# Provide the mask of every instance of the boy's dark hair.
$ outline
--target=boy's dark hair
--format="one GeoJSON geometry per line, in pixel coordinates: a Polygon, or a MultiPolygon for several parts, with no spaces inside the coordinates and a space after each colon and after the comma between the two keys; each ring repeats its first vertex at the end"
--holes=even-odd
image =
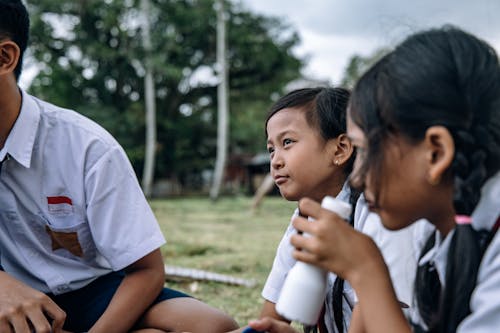
{"type": "Polygon", "coordinates": [[[29,35],[29,16],[25,6],[24,5],[21,0],[0,0],[0,40],[9,39],[16,43],[20,49],[20,56],[16,67],[14,73],[17,81],[21,73],[23,61],[23,55],[28,43],[29,35]]]}
{"type": "MultiPolygon", "coordinates": [[[[305,114],[306,120],[311,127],[317,129],[324,140],[333,139],[346,132],[346,112],[350,94],[349,90],[339,87],[334,88],[326,87],[318,87],[314,88],[305,88],[292,91],[279,99],[271,108],[268,113],[265,124],[265,133],[267,138],[267,124],[271,117],[281,110],[288,108],[295,108],[303,110],[305,114]]],[[[343,332],[343,321],[342,298],[343,294],[344,280],[337,276],[333,286],[333,292],[332,307],[334,311],[335,323],[340,333],[343,332]]],[[[353,208],[349,222],[352,226],[354,222],[354,213],[356,204],[361,192],[351,188],[349,201],[353,208]]],[[[352,170],[355,157],[355,150],[344,167],[344,172],[346,176],[350,174],[352,170]]]]}
{"type": "MultiPolygon", "coordinates": [[[[470,215],[480,199],[480,190],[485,181],[499,170],[500,160],[500,68],[497,54],[487,43],[455,27],[447,26],[423,32],[411,36],[372,67],[356,84],[349,108],[351,118],[363,130],[368,142],[368,155],[360,169],[360,175],[365,174],[369,169],[373,171],[375,181],[380,178],[381,163],[384,159],[382,146],[389,135],[396,133],[414,142],[418,142],[423,139],[428,128],[437,125],[446,127],[453,137],[455,148],[454,160],[448,172],[454,186],[454,206],[456,214],[470,215]]],[[[431,295],[426,292],[429,281],[419,271],[416,281],[416,297],[422,318],[435,318],[430,322],[426,322],[430,332],[455,332],[457,326],[470,311],[468,304],[483,251],[472,227],[455,228],[447,262],[446,289],[442,295],[431,295]],[[429,308],[424,305],[435,301],[441,299],[435,315],[425,313],[429,308]]],[[[380,179],[374,188],[380,189],[380,179]]]]}

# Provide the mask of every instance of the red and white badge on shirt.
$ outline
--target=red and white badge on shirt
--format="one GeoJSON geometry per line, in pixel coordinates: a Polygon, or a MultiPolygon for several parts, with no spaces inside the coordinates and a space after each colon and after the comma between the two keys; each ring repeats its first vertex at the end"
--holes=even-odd
{"type": "Polygon", "coordinates": [[[69,214],[73,212],[73,207],[71,198],[70,198],[66,196],[49,196],[51,197],[47,197],[48,209],[49,213],[60,214],[69,214]]]}

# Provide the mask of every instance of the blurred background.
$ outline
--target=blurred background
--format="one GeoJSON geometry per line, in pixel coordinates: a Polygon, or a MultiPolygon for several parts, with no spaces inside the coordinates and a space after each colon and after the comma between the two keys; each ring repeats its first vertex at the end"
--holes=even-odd
{"type": "Polygon", "coordinates": [[[418,30],[450,23],[476,34],[500,51],[500,0],[428,0],[410,1],[388,0],[94,0],[27,0],[31,21],[31,37],[20,85],[36,96],[60,106],[76,110],[104,126],[124,147],[170,243],[163,250],[167,263],[229,274],[257,281],[252,288],[212,283],[195,284],[194,280],[171,282],[176,286],[231,313],[242,324],[258,315],[260,306],[260,290],[270,268],[275,249],[295,206],[281,199],[271,185],[266,189],[276,195],[263,201],[258,210],[251,210],[253,196],[269,172],[269,159],[265,146],[264,121],[267,110],[275,100],[291,89],[321,85],[353,86],[357,78],[376,60],[407,35],[418,30]]]}
{"type": "MultiPolygon", "coordinates": [[[[214,0],[27,0],[32,22],[31,42],[20,84],[34,94],[55,104],[73,109],[95,120],[111,132],[125,148],[139,179],[143,179],[146,149],[145,84],[146,69],[150,69],[153,83],[156,121],[151,183],[147,194],[152,197],[207,193],[213,181],[217,147],[217,87],[221,80],[221,65],[216,58],[218,1],[214,0]],[[148,48],[144,32],[148,28],[148,48]]],[[[477,34],[500,49],[500,0],[461,1],[445,0],[438,1],[354,0],[350,1],[316,0],[305,3],[298,0],[281,1],[273,0],[220,1],[225,27],[225,58],[227,85],[227,125],[225,166],[219,192],[229,194],[242,193],[250,195],[262,178],[251,176],[261,173],[259,167],[266,160],[263,124],[266,112],[272,102],[287,91],[298,87],[331,84],[351,87],[355,80],[373,61],[408,34],[419,29],[451,23],[477,34]]]]}

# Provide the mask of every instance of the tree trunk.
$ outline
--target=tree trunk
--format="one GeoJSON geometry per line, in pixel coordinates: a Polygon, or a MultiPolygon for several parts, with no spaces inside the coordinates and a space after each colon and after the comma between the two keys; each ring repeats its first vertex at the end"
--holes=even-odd
{"type": "Polygon", "coordinates": [[[152,191],[152,184],[154,176],[155,157],[156,137],[156,123],[155,86],[153,78],[153,74],[152,65],[150,59],[151,46],[149,16],[150,18],[150,5],[149,0],[141,0],[141,7],[143,18],[142,24],[143,44],[146,55],[144,63],[145,67],[145,76],[144,83],[146,116],[145,117],[146,128],[145,157],[142,181],[142,186],[145,196],[150,198],[152,191]]]}
{"type": "Polygon", "coordinates": [[[217,146],[217,152],[213,183],[210,192],[210,196],[212,200],[217,200],[223,180],[227,151],[228,142],[227,138],[229,118],[228,117],[228,75],[226,57],[226,30],[224,12],[223,0],[217,0],[216,4],[217,12],[217,64],[219,72],[219,83],[217,91],[218,115],[217,146]]]}

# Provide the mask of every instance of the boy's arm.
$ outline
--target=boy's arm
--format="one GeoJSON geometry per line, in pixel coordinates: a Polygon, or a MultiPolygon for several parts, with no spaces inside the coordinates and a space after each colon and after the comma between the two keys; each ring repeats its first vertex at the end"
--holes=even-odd
{"type": "Polygon", "coordinates": [[[0,332],[11,332],[11,325],[16,333],[26,333],[31,332],[30,325],[32,325],[35,332],[44,332],[51,331],[55,333],[61,333],[66,316],[65,312],[58,307],[48,296],[26,285],[15,279],[5,272],[0,271],[0,332]],[[46,317],[52,318],[52,323],[51,325],[46,317]]]}
{"type": "Polygon", "coordinates": [[[164,283],[164,266],[160,250],[161,249],[157,249],[145,256],[126,268],[126,275],[118,288],[109,305],[103,314],[88,333],[94,333],[103,332],[107,333],[118,332],[125,332],[129,331],[162,290],[164,283]]]}

